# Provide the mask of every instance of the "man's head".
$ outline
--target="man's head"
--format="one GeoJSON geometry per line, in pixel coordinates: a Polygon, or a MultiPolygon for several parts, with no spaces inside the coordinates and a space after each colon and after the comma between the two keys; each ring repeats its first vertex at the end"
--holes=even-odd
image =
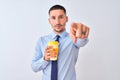
{"type": "Polygon", "coordinates": [[[65,30],[65,26],[67,21],[68,21],[68,17],[66,15],[66,11],[64,7],[60,5],[55,5],[50,8],[48,14],[49,12],[49,19],[48,19],[50,24],[51,24],[52,27],[54,31],[58,34],[59,34],[65,30]]]}

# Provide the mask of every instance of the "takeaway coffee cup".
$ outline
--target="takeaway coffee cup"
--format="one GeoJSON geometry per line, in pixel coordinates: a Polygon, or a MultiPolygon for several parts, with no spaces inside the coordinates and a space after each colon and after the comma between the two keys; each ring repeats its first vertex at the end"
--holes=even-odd
{"type": "Polygon", "coordinates": [[[48,44],[48,46],[52,46],[52,47],[49,52],[50,52],[50,60],[53,61],[57,60],[58,58],[58,52],[59,50],[58,45],[59,45],[58,41],[49,41],[48,44]]]}

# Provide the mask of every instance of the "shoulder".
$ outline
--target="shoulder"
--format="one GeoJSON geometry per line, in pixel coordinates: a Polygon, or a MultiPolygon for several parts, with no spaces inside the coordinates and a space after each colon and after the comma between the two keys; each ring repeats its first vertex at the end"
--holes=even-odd
{"type": "Polygon", "coordinates": [[[43,35],[45,36],[41,36],[37,39],[36,44],[36,45],[40,47],[41,46],[45,46],[47,43],[49,38],[47,38],[51,36],[49,35],[43,35]]]}
{"type": "Polygon", "coordinates": [[[49,39],[50,37],[51,39],[51,35],[49,34],[47,35],[41,36],[38,38],[38,42],[42,42],[41,41],[43,42],[49,39]]]}

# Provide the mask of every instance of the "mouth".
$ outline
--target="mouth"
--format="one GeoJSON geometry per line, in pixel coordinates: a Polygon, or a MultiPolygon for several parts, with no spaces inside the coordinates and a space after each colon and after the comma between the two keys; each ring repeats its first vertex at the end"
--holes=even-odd
{"type": "Polygon", "coordinates": [[[64,26],[60,24],[58,24],[54,26],[54,30],[57,32],[62,32],[64,30],[64,26]]]}
{"type": "Polygon", "coordinates": [[[55,24],[55,27],[59,27],[58,28],[63,26],[61,24],[57,24],[56,26],[55,24]]]}

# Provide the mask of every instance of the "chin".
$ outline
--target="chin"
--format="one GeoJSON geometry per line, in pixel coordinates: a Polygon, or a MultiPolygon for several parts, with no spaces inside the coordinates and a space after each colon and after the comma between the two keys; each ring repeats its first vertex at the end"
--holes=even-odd
{"type": "Polygon", "coordinates": [[[55,29],[55,31],[60,33],[64,31],[64,29],[55,29]]]}

